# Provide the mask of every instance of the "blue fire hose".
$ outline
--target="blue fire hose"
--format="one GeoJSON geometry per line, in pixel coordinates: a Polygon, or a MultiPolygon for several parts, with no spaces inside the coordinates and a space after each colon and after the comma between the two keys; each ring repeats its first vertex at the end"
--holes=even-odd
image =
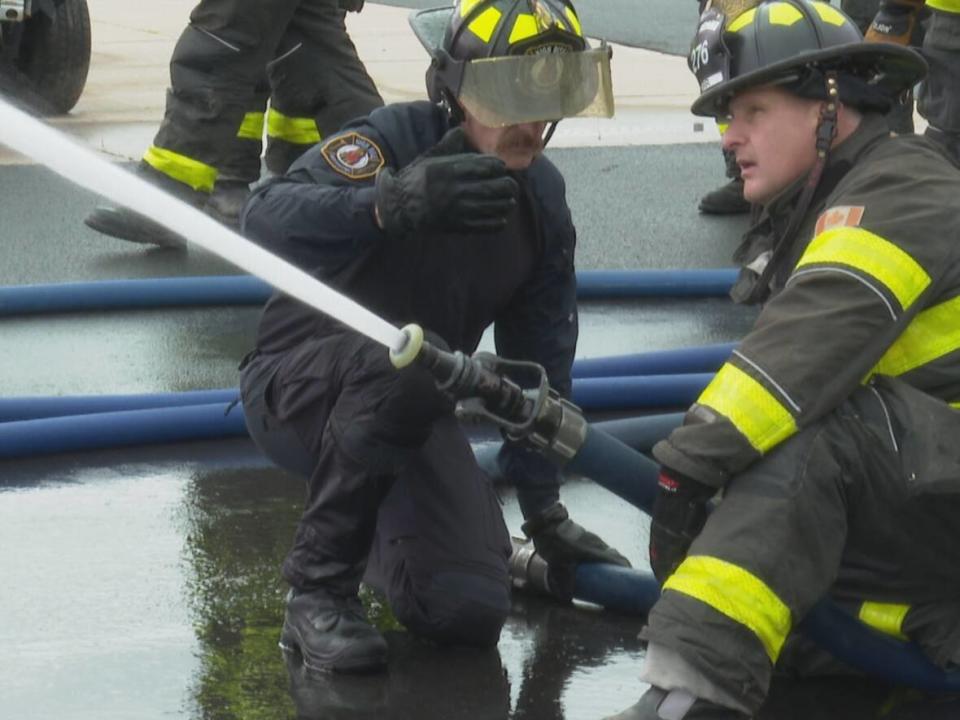
{"type": "MultiPolygon", "coordinates": [[[[0,316],[52,313],[187,306],[233,305],[263,305],[272,293],[272,288],[259,278],[243,275],[113,280],[0,287],[0,316]]],[[[709,269],[705,270],[604,270],[582,271],[577,273],[579,299],[611,299],[645,297],[711,297],[727,295],[737,273],[734,269],[709,269]]]]}

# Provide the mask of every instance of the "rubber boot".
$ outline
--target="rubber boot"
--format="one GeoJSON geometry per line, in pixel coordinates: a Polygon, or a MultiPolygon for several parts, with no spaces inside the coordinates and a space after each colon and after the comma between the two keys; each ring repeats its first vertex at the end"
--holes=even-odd
{"type": "Polygon", "coordinates": [[[239,217],[251,193],[249,183],[242,180],[218,179],[212,192],[203,207],[205,212],[222,224],[234,230],[239,230],[239,217]]]}
{"type": "MultiPolygon", "coordinates": [[[[132,242],[157,245],[162,247],[183,248],[186,244],[183,238],[148,218],[125,207],[112,204],[104,204],[96,207],[83,221],[87,226],[103,234],[132,242]]],[[[199,208],[207,201],[208,194],[194,189],[157,171],[145,162],[141,161],[134,172],[137,176],[155,185],[169,194],[190,205],[199,208]]]]}
{"type": "Polygon", "coordinates": [[[305,668],[316,671],[357,672],[370,672],[384,667],[387,660],[387,646],[383,637],[367,620],[357,595],[347,597],[335,594],[325,589],[318,589],[307,592],[291,591],[288,597],[280,644],[285,651],[299,650],[305,668]]]}
{"type": "Polygon", "coordinates": [[[651,687],[636,704],[615,715],[605,718],[605,720],[751,720],[750,716],[729,708],[723,707],[708,701],[696,698],[685,690],[666,691],[656,687],[651,687]]]}

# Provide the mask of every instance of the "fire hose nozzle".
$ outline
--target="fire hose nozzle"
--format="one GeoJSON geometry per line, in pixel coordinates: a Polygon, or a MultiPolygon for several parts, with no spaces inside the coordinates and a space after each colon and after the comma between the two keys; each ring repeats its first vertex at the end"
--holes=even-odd
{"type": "Polygon", "coordinates": [[[400,329],[405,338],[404,344],[398,349],[391,349],[389,355],[391,363],[398,369],[402,369],[406,367],[416,360],[419,355],[424,344],[424,333],[422,327],[416,324],[409,324],[400,329]]]}

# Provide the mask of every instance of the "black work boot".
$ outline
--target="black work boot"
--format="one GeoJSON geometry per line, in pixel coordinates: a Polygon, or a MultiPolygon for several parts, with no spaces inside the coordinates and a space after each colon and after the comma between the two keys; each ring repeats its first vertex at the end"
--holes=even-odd
{"type": "Polygon", "coordinates": [[[706,194],[701,198],[698,208],[701,213],[708,214],[742,214],[750,211],[752,205],[743,197],[743,182],[741,178],[735,177],[724,185],[706,194]]]}
{"type": "MultiPolygon", "coordinates": [[[[104,204],[96,207],[83,221],[87,226],[103,234],[132,242],[157,245],[163,247],[183,248],[186,244],[183,238],[148,218],[125,207],[112,204],[104,204]]],[[[194,189],[167,176],[142,161],[135,170],[136,175],[193,207],[201,207],[207,200],[208,194],[194,189]]]]}
{"type": "Polygon", "coordinates": [[[313,671],[367,672],[382,668],[387,662],[387,645],[382,635],[367,621],[360,601],[356,595],[346,597],[332,593],[323,588],[307,592],[289,591],[280,645],[285,651],[299,650],[305,667],[313,671]]]}
{"type": "Polygon", "coordinates": [[[206,213],[222,224],[234,230],[239,230],[239,218],[245,204],[251,193],[249,183],[242,180],[234,180],[218,179],[215,184],[214,189],[207,199],[203,209],[206,213]]]}
{"type": "Polygon", "coordinates": [[[720,706],[705,700],[696,698],[685,690],[666,691],[656,687],[651,687],[636,704],[617,714],[609,717],[604,720],[751,720],[749,716],[738,711],[720,706]]]}

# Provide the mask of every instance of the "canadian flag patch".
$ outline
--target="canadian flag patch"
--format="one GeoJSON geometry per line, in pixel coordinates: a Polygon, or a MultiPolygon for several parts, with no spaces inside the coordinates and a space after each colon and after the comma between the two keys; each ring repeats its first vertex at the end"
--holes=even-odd
{"type": "Polygon", "coordinates": [[[817,236],[826,231],[838,227],[856,227],[860,225],[864,214],[865,206],[838,206],[830,208],[820,215],[816,223],[814,236],[817,236]]]}

